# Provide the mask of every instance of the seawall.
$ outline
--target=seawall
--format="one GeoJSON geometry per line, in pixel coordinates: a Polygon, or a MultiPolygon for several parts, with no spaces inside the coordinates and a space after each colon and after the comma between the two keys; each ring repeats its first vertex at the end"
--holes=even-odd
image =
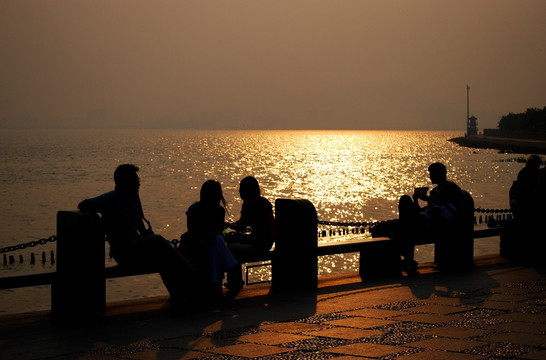
{"type": "Polygon", "coordinates": [[[524,154],[546,154],[546,141],[542,140],[523,139],[500,137],[495,137],[480,135],[474,135],[470,136],[466,136],[453,138],[448,140],[456,143],[461,146],[473,148],[478,148],[495,149],[501,151],[524,154]]]}

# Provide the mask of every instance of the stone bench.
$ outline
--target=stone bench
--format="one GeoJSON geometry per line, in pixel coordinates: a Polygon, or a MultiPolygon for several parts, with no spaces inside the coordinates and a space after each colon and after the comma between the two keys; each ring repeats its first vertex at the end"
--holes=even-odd
{"type": "MultiPolygon", "coordinates": [[[[153,269],[139,270],[128,269],[118,265],[105,268],[105,236],[101,230],[98,215],[74,211],[59,211],[57,215],[57,270],[52,279],[52,314],[62,316],[81,315],[83,311],[93,314],[98,314],[104,311],[106,304],[106,279],[154,273],[153,269]]],[[[312,203],[306,200],[277,199],[275,203],[278,238],[275,244],[275,250],[251,260],[256,261],[272,260],[272,287],[278,290],[303,289],[315,289],[317,285],[317,275],[318,271],[316,257],[318,221],[316,211],[312,203]]]]}
{"type": "MultiPolygon", "coordinates": [[[[272,288],[277,291],[316,289],[318,282],[318,256],[356,252],[360,252],[360,275],[363,280],[376,277],[400,274],[400,258],[396,241],[388,237],[367,238],[359,240],[318,244],[318,218],[313,204],[306,200],[278,199],[275,202],[275,213],[277,224],[277,236],[275,248],[252,261],[271,261],[272,288]]],[[[100,229],[99,218],[94,214],[89,214],[77,211],[59,211],[57,215],[57,269],[56,273],[31,275],[27,281],[22,276],[18,285],[8,279],[8,287],[0,279],[0,288],[40,285],[52,283],[52,311],[54,315],[67,316],[71,314],[82,315],[82,311],[91,314],[100,314],[106,308],[106,279],[154,273],[152,270],[133,271],[118,265],[105,267],[105,237],[100,229]]],[[[473,238],[501,235],[502,228],[488,229],[473,231],[473,211],[469,216],[470,222],[466,228],[465,237],[461,242],[465,258],[473,262],[473,238]]],[[[422,239],[420,244],[435,243],[433,236],[422,239]]]]}

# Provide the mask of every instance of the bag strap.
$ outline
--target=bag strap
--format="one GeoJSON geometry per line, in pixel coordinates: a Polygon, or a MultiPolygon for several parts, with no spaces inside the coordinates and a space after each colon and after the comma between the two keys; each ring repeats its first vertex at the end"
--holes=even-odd
{"type": "Polygon", "coordinates": [[[150,221],[147,220],[144,215],[140,199],[139,195],[138,198],[138,203],[140,215],[144,221],[145,221],[148,226],[148,230],[152,231],[152,226],[150,222],[150,221]]]}

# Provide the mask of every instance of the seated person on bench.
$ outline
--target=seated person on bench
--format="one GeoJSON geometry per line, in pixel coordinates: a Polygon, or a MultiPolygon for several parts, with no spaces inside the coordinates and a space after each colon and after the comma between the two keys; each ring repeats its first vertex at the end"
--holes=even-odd
{"type": "Polygon", "coordinates": [[[204,275],[203,288],[211,301],[220,301],[224,298],[222,287],[222,281],[226,272],[231,289],[226,293],[225,298],[234,299],[245,284],[241,278],[240,266],[226,246],[222,233],[224,229],[225,213],[226,204],[221,185],[218,181],[208,180],[201,186],[200,200],[191,205],[186,212],[188,231],[181,236],[179,251],[192,261],[200,270],[202,275],[204,275]]]}
{"type": "Polygon", "coordinates": [[[445,166],[441,163],[432,163],[428,169],[431,182],[438,185],[430,191],[430,196],[426,195],[428,188],[417,188],[413,194],[413,198],[407,195],[401,197],[399,203],[399,226],[395,236],[400,243],[400,248],[401,254],[404,258],[402,261],[402,268],[407,271],[411,271],[415,270],[418,264],[414,259],[414,248],[416,240],[421,237],[436,233],[446,233],[453,232],[456,227],[458,216],[462,208],[462,201],[461,188],[453,182],[447,180],[447,171],[445,166]],[[419,199],[427,202],[427,205],[421,208],[418,201],[419,199]]]}
{"type": "Polygon", "coordinates": [[[153,233],[149,222],[145,219],[141,205],[139,195],[140,180],[137,174],[138,168],[131,164],[124,164],[117,167],[114,173],[115,190],[109,192],[94,198],[84,200],[77,206],[81,211],[98,213],[102,214],[102,221],[107,239],[110,245],[112,254],[117,263],[122,266],[133,269],[151,269],[159,272],[164,283],[170,295],[172,305],[183,305],[191,294],[190,284],[196,271],[195,267],[172,247],[170,243],[161,236],[153,233]],[[148,230],[144,224],[145,220],[148,224],[148,230]]]}
{"type": "Polygon", "coordinates": [[[240,219],[233,223],[226,223],[226,226],[237,231],[231,232],[226,235],[226,240],[228,247],[239,263],[239,268],[241,263],[246,262],[270,250],[274,242],[276,235],[276,225],[273,213],[272,204],[265,198],[261,196],[260,189],[258,182],[254,177],[248,176],[241,180],[239,190],[240,196],[243,201],[240,219]],[[246,232],[248,228],[251,232],[246,232]]]}

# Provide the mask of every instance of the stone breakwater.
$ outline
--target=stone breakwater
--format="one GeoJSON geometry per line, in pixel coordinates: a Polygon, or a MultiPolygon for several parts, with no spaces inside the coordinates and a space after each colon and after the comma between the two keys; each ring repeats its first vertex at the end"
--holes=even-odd
{"type": "Polygon", "coordinates": [[[496,149],[500,151],[524,154],[546,154],[546,141],[542,140],[519,139],[513,138],[494,137],[481,135],[473,135],[471,136],[457,137],[448,140],[456,143],[461,146],[473,148],[479,148],[496,149]]]}

